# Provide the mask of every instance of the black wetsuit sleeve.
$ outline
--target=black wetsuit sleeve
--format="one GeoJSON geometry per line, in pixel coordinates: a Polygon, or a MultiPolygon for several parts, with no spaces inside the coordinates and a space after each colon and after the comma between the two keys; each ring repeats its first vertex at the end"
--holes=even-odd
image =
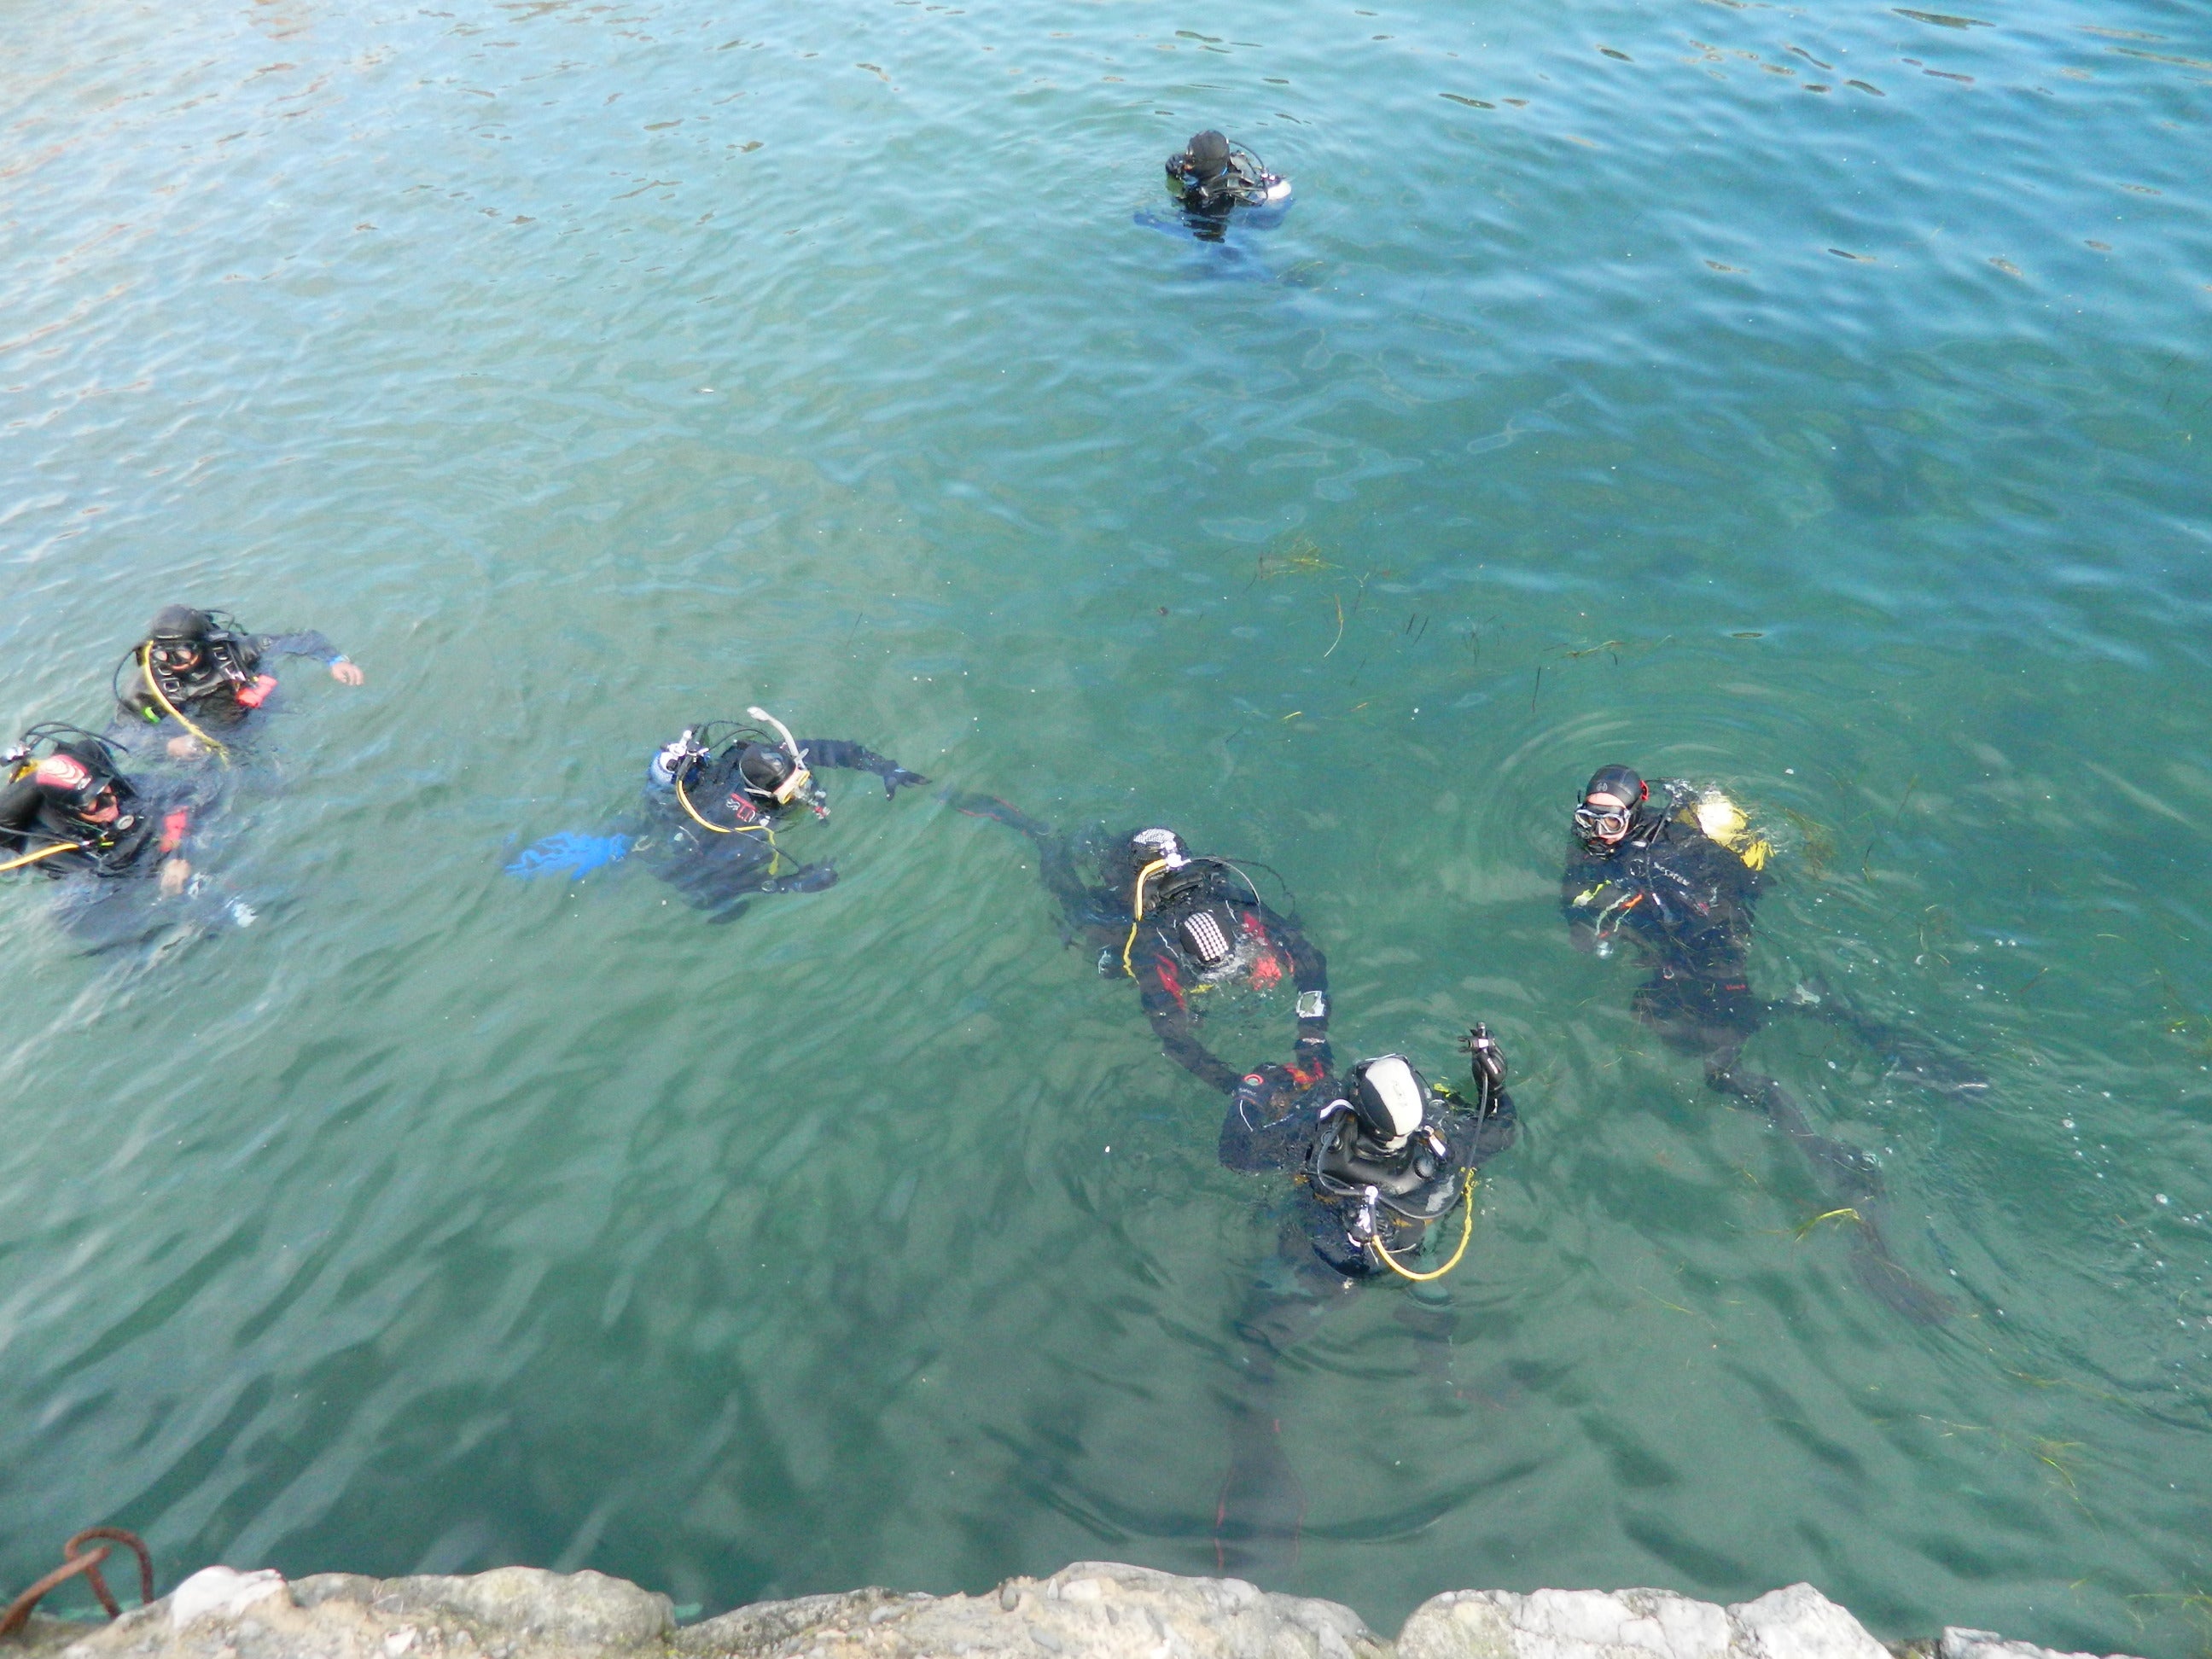
{"type": "Polygon", "coordinates": [[[1463,1167],[1478,1167],[1491,1158],[1508,1149],[1517,1137],[1517,1114],[1510,1092],[1502,1090],[1496,1095],[1487,1113],[1480,1112],[1473,1102],[1455,1093],[1448,1097],[1452,1143],[1457,1154],[1455,1162],[1463,1167]]]}
{"type": "Polygon", "coordinates": [[[1145,1012],[1167,1055],[1212,1088],[1225,1092],[1234,1091],[1243,1074],[1208,1051],[1195,1036],[1195,1023],[1177,992],[1171,969],[1155,954],[1133,963],[1145,1012]]]}
{"type": "Polygon", "coordinates": [[[250,671],[262,660],[273,656],[314,656],[326,664],[336,662],[343,654],[321,632],[309,630],[273,635],[252,635],[240,637],[240,656],[252,659],[240,665],[250,671]]]}
{"type": "Polygon", "coordinates": [[[1245,1098],[1232,1098],[1223,1122],[1218,1144],[1218,1159],[1224,1167],[1246,1173],[1303,1169],[1310,1155],[1316,1128],[1316,1108],[1309,1101],[1270,1121],[1265,1116],[1266,1107],[1245,1098]]]}
{"type": "Polygon", "coordinates": [[[1328,1058],[1328,969],[1325,956],[1293,921],[1278,915],[1264,905],[1259,906],[1259,915],[1271,936],[1279,940],[1291,957],[1295,986],[1302,996],[1312,993],[1321,998],[1321,1011],[1316,1016],[1297,1019],[1297,1040],[1303,1052],[1319,1052],[1323,1059],[1328,1058]]]}
{"type": "Polygon", "coordinates": [[[118,667],[114,678],[118,697],[118,727],[124,732],[161,720],[165,716],[155,699],[148,690],[143,661],[146,641],[133,647],[125,661],[118,667]]]}
{"type": "Polygon", "coordinates": [[[0,850],[14,855],[29,850],[30,831],[38,819],[41,800],[35,784],[27,776],[0,788],[0,850]]]}
{"type": "Polygon", "coordinates": [[[1615,885],[1612,866],[1578,848],[1570,858],[1561,879],[1560,908],[1573,944],[1581,951],[1593,950],[1598,941],[1597,919],[1613,901],[1626,896],[1626,888],[1615,885]]]}

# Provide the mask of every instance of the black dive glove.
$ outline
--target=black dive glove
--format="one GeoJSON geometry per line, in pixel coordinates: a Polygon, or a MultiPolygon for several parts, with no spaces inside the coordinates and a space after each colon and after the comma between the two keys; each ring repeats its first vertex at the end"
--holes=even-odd
{"type": "Polygon", "coordinates": [[[931,780],[921,775],[894,765],[880,775],[884,782],[887,799],[894,798],[899,787],[920,787],[927,785],[931,780]]]}

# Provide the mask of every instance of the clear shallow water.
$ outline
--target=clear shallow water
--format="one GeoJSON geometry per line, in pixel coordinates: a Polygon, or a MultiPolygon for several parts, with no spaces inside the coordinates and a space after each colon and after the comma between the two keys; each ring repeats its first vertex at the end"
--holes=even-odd
{"type": "Polygon", "coordinates": [[[1268,8],[328,6],[8,9],[0,181],[0,698],[11,719],[97,714],[108,667],[157,605],[183,594],[337,635],[373,677],[351,695],[308,672],[221,861],[266,925],[148,958],[76,956],[32,888],[0,901],[8,1133],[0,1139],[0,1581],[25,1582],[79,1524],[141,1527],[171,1571],[216,1559],[301,1571],[595,1565],[707,1606],[872,1581],[945,1590],[1100,1554],[1201,1571],[1243,1377],[1230,1322],[1274,1241],[1264,1193],[1212,1166],[1218,1105],[1158,1056],[1128,996],[1065,951],[1018,842],[917,796],[840,784],[836,889],[706,929],[634,870],[565,891],[499,874],[514,845],[614,820],[673,723],[753,702],[1056,820],[1161,818],[1282,870],[1332,961],[1340,1053],[1404,1045],[1441,1071],[1461,1021],[1487,1018],[1515,1057],[1527,1136],[1489,1178],[1445,1388],[1418,1363],[1389,1291],[1335,1313],[1285,1365],[1278,1394],[1309,1530],[1274,1586],[1346,1599],[1383,1626],[1447,1586],[1656,1583],[1729,1600],[1809,1577],[1890,1635],[1955,1622],[2165,1659],[2206,1646],[2212,1000],[2204,866],[2209,258],[2202,145],[2212,38],[2185,7],[2010,3],[1963,25],[1877,7],[1268,8]],[[1612,757],[1729,783],[1786,832],[1756,967],[1770,994],[1815,978],[1978,1059],[1996,1087],[1964,1107],[1894,1081],[1842,1039],[1783,1026],[1754,1052],[1888,1170],[1899,1252],[1961,1310],[1943,1328],[1906,1327],[1859,1290],[1802,1164],[1630,1018],[1631,969],[1571,953],[1553,909],[1565,805],[1612,757]],[[1282,228],[1209,250],[1146,228],[1163,154],[1215,122],[1298,180],[1282,228]]]}

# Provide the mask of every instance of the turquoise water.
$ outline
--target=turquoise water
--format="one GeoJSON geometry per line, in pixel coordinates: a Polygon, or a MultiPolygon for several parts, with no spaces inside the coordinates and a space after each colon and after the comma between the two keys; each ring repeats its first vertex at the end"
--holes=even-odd
{"type": "Polygon", "coordinates": [[[169,1577],[213,1559],[299,1571],[597,1566],[706,1607],[871,1582],[942,1591],[1097,1555],[1206,1571],[1230,1433],[1250,1389],[1231,1320],[1274,1252],[1267,1186],[1214,1167],[1218,1103],[1159,1056],[1127,993],[1066,950],[1019,842],[914,793],[846,777],[810,845],[844,880],[709,928],[634,868],[565,889],[500,873],[538,835],[614,823],[676,726],[754,702],[1061,823],[1159,820],[1281,870],[1332,963],[1340,1054],[1403,1046],[1441,1073],[1464,1021],[1488,1019],[1514,1057],[1524,1139],[1489,1170],[1443,1374],[1388,1289],[1335,1310],[1284,1363],[1269,1401],[1307,1503],[1303,1547],[1264,1581],[1351,1602],[1382,1627],[1444,1587],[1651,1583],[1729,1601],[1808,1577],[1893,1637],[1951,1622],[2170,1659],[2209,1645],[2212,1199],[2207,450],[2212,450],[2204,14],[2153,0],[2009,0],[1959,15],[1726,3],[1285,7],[592,4],[32,6],[15,0],[0,77],[0,702],[9,720],[99,716],[109,667],[157,605],[182,596],[337,637],[370,676],[356,692],[306,672],[210,868],[263,910],[249,931],[87,957],[27,885],[0,894],[0,1584],[27,1582],[82,1524],[142,1528],[169,1577]],[[1882,1158],[1897,1253],[1959,1311],[1922,1328],[1864,1294],[1802,1159],[1632,1020],[1632,967],[1574,954],[1554,910],[1567,805],[1589,769],[1612,758],[1729,786],[1781,841],[1754,975],[1769,996],[1819,981],[1985,1070],[1980,1102],[1930,1095],[1824,1027],[1784,1022],[1753,1048],[1829,1133],[1882,1158]],[[1156,228],[1162,155],[1219,124],[1298,183],[1285,224],[1208,248],[1156,228]]]}

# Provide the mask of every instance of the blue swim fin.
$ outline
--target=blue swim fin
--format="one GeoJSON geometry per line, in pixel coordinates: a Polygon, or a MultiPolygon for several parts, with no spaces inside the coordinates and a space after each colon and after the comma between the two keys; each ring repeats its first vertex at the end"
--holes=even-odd
{"type": "Polygon", "coordinates": [[[620,861],[630,852],[634,841],[628,836],[591,836],[574,831],[562,831],[539,839],[504,867],[507,873],[524,879],[556,875],[577,879],[596,869],[620,861]]]}

